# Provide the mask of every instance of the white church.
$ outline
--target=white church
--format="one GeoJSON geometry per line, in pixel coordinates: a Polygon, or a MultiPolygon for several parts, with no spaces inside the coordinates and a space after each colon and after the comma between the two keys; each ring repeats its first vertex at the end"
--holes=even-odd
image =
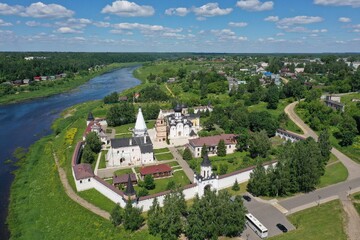
{"type": "Polygon", "coordinates": [[[135,127],[133,130],[133,136],[129,138],[116,138],[110,140],[110,148],[106,156],[107,163],[107,167],[130,166],[139,166],[154,163],[153,146],[152,142],[148,134],[146,124],[142,113],[141,108],[139,108],[135,125],[135,127]]]}

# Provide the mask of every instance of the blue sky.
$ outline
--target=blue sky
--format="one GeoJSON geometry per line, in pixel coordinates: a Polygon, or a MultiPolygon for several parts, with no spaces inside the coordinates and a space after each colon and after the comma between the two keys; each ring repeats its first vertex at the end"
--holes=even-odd
{"type": "Polygon", "coordinates": [[[44,0],[40,2],[25,0],[0,1],[0,51],[100,51],[121,52],[125,51],[148,52],[227,52],[250,53],[297,52],[360,52],[360,0],[228,0],[224,1],[158,0],[154,1],[144,0],[125,1],[115,0],[44,0]]]}

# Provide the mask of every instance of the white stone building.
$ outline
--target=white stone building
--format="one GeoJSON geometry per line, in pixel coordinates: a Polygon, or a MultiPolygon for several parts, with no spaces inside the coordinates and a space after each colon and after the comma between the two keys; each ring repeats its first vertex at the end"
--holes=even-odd
{"type": "Polygon", "coordinates": [[[225,145],[226,149],[226,154],[231,154],[235,152],[236,150],[236,146],[237,142],[236,139],[236,135],[232,134],[223,134],[219,135],[192,139],[189,140],[189,148],[191,151],[194,157],[199,157],[201,156],[201,152],[203,145],[206,145],[208,154],[211,155],[216,155],[217,153],[217,144],[218,146],[220,140],[224,140],[225,145]]]}
{"type": "Polygon", "coordinates": [[[106,156],[107,163],[107,167],[126,166],[137,166],[141,165],[150,164],[154,162],[153,145],[151,140],[147,133],[147,129],[143,115],[140,108],[139,109],[135,126],[133,130],[133,137],[127,138],[116,138],[110,140],[110,148],[106,156]]]}

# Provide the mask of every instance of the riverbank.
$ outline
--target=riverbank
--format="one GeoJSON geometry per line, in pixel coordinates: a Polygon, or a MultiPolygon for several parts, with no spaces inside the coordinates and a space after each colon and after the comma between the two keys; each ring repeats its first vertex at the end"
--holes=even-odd
{"type": "MultiPolygon", "coordinates": [[[[52,86],[42,87],[38,90],[33,91],[29,92],[20,92],[16,94],[7,95],[0,97],[0,105],[4,104],[17,103],[31,100],[44,97],[48,97],[54,95],[67,92],[77,87],[98,76],[115,70],[121,68],[135,66],[142,63],[137,62],[132,63],[114,63],[109,65],[98,71],[90,73],[85,76],[80,76],[78,75],[68,80],[56,80],[63,83],[52,86]]],[[[56,83],[54,82],[49,82],[47,84],[56,83]]]]}
{"type": "MultiPolygon", "coordinates": [[[[12,217],[15,223],[14,230],[11,230],[11,237],[17,239],[19,235],[17,230],[23,226],[26,230],[27,227],[32,228],[31,224],[26,225],[29,219],[22,216],[24,210],[36,203],[31,200],[32,192],[36,192],[40,188],[47,184],[40,175],[45,176],[50,182],[59,177],[54,174],[54,165],[42,170],[42,166],[38,167],[37,163],[42,164],[46,161],[53,161],[52,156],[47,159],[42,158],[44,152],[39,152],[37,157],[36,164],[30,160],[26,160],[20,168],[4,163],[5,159],[12,159],[12,154],[16,148],[20,146],[27,149],[31,145],[36,145],[40,138],[47,136],[49,143],[56,138],[52,134],[51,128],[56,118],[62,123],[56,125],[56,132],[65,128],[74,122],[75,118],[82,118],[79,124],[84,128],[84,118],[87,114],[89,109],[100,107],[103,103],[101,99],[112,92],[116,91],[120,92],[138,85],[142,82],[133,77],[133,72],[136,67],[129,67],[115,70],[94,78],[79,87],[74,91],[56,95],[42,99],[36,99],[14,104],[0,105],[0,119],[3,123],[2,139],[0,137],[0,145],[4,148],[0,153],[0,184],[2,192],[0,196],[0,239],[9,239],[8,227],[5,223],[7,216],[9,222],[12,217]],[[16,185],[20,180],[17,175],[14,183],[13,180],[14,176],[12,171],[16,170],[16,174],[23,176],[27,179],[17,190],[13,190],[11,194],[11,203],[12,213],[8,216],[8,211],[10,191],[11,184],[16,185]],[[61,114],[66,109],[70,107],[77,108],[77,111],[66,112],[66,116],[61,114]],[[29,198],[25,197],[29,194],[29,198]]],[[[39,214],[45,211],[43,205],[37,205],[36,210],[39,214]]],[[[45,198],[51,192],[54,186],[45,191],[41,191],[45,198]]],[[[55,145],[61,150],[67,150],[63,145],[55,145]]],[[[84,129],[79,130],[80,138],[84,129]]],[[[62,206],[57,205],[55,209],[61,209],[62,206]]],[[[30,231],[40,231],[35,228],[30,231]]],[[[60,154],[59,161],[63,161],[60,154]]],[[[30,239],[38,239],[36,236],[30,239]]],[[[41,149],[46,147],[42,144],[41,149]]],[[[57,188],[62,189],[60,184],[57,188]]],[[[30,152],[27,157],[30,158],[30,152]]]]}

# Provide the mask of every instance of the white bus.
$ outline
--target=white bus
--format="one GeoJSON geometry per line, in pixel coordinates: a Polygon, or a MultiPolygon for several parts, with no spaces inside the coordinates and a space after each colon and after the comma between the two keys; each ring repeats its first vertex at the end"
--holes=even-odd
{"type": "Polygon", "coordinates": [[[247,214],[246,215],[246,224],[261,238],[266,238],[268,235],[268,229],[257,219],[250,213],[249,213],[247,214]]]}

